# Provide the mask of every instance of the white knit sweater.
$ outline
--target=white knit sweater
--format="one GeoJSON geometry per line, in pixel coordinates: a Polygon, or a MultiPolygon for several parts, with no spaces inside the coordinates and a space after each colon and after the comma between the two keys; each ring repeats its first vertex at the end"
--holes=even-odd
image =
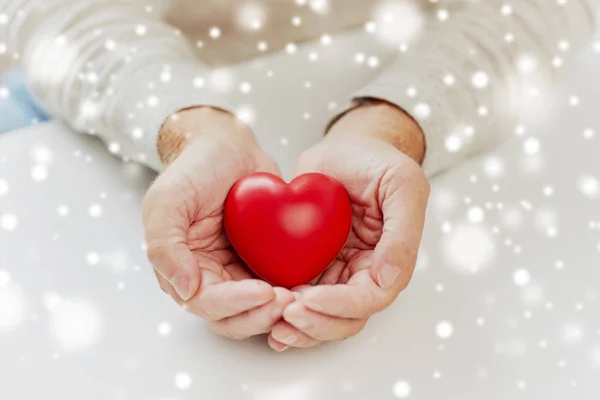
{"type": "MultiPolygon", "coordinates": [[[[156,135],[165,118],[177,110],[194,105],[209,105],[234,110],[227,93],[218,92],[203,84],[211,69],[206,60],[202,61],[182,32],[163,21],[178,25],[185,34],[194,37],[194,27],[215,19],[221,35],[238,45],[234,50],[224,42],[214,42],[223,48],[212,49],[215,61],[220,62],[252,56],[257,42],[244,42],[244,32],[226,20],[239,2],[223,0],[174,1],[160,12],[146,2],[110,0],[0,0],[0,41],[5,53],[24,66],[41,101],[54,114],[61,117],[77,130],[101,136],[113,152],[160,170],[162,166],[156,152],[156,135]]],[[[412,114],[421,124],[426,136],[427,148],[424,169],[431,175],[498,141],[519,116],[521,98],[529,89],[525,75],[535,65],[535,76],[543,81],[550,80],[557,68],[592,34],[596,0],[421,0],[422,11],[433,14],[426,33],[411,49],[411,56],[389,65],[379,77],[356,93],[355,97],[376,97],[392,102],[412,114]]],[[[266,29],[270,48],[281,47],[283,41],[304,40],[321,35],[323,25],[330,27],[332,32],[362,25],[369,19],[367,10],[378,2],[369,0],[276,0],[266,0],[261,3],[270,15],[264,22],[257,16],[255,29],[266,29]],[[307,17],[302,29],[284,29],[290,18],[301,9],[307,17]],[[324,4],[330,7],[329,12],[319,15],[324,4]],[[311,21],[307,16],[318,15],[311,21]]]]}

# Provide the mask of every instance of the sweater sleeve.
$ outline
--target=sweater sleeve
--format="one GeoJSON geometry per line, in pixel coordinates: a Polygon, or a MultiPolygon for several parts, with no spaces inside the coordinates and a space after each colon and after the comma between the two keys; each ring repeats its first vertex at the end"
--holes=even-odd
{"type": "Polygon", "coordinates": [[[75,130],[99,136],[104,140],[111,152],[158,170],[162,169],[156,146],[156,136],[165,119],[174,112],[193,105],[209,105],[225,109],[231,109],[224,95],[208,85],[209,68],[198,61],[189,45],[179,32],[150,13],[151,8],[143,9],[119,0],[5,0],[0,3],[0,15],[4,15],[5,23],[0,25],[0,37],[8,37],[7,49],[25,68],[34,92],[45,109],[64,120],[75,130]]]}
{"type": "Polygon", "coordinates": [[[542,91],[552,80],[559,68],[593,34],[596,0],[515,0],[508,2],[500,0],[474,1],[456,11],[457,0],[441,0],[438,5],[452,11],[448,18],[447,10],[437,15],[444,15],[418,42],[373,81],[354,95],[355,99],[367,97],[385,100],[407,111],[420,123],[425,134],[427,149],[423,167],[428,176],[442,171],[473,154],[489,148],[503,139],[525,112],[531,111],[532,97],[543,97],[542,91]]]}

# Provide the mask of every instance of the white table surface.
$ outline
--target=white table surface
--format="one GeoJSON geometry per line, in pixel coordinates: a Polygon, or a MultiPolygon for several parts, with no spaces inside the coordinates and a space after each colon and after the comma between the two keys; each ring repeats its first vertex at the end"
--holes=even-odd
{"type": "MultiPolygon", "coordinates": [[[[394,399],[599,399],[600,385],[600,190],[590,177],[600,178],[600,53],[589,46],[556,97],[557,106],[540,128],[529,128],[492,153],[472,160],[435,180],[420,261],[413,282],[389,310],[374,317],[363,332],[351,340],[302,351],[292,350],[279,354],[269,350],[264,336],[239,343],[215,337],[202,322],[182,311],[159,290],[142,248],[143,236],[140,220],[140,200],[153,175],[139,166],[123,164],[109,154],[99,142],[52,123],[1,136],[0,142],[0,399],[180,400],[247,399],[257,400],[394,399]],[[528,155],[537,145],[531,138],[540,140],[540,152],[528,155]],[[586,128],[595,131],[594,138],[583,138],[586,128]],[[569,104],[570,95],[579,97],[579,106],[569,104]]],[[[375,71],[364,65],[340,69],[332,60],[352,60],[357,48],[379,53],[355,35],[348,35],[327,50],[314,45],[321,57],[316,64],[308,60],[309,47],[294,56],[299,69],[286,68],[290,56],[278,56],[246,66],[236,78],[253,81],[253,92],[244,100],[251,104],[265,103],[269,96],[278,100],[267,107],[256,107],[258,136],[289,175],[294,158],[319,136],[329,101],[344,98],[353,88],[344,87],[349,79],[368,79],[375,71]],[[302,86],[307,79],[313,82],[310,91],[302,86]],[[276,99],[275,93],[286,93],[286,99],[276,99]]]]}

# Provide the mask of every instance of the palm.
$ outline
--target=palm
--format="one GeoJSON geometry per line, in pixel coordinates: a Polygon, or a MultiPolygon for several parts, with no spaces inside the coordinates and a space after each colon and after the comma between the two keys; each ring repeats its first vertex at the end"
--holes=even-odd
{"type": "MultiPolygon", "coordinates": [[[[266,171],[278,174],[277,166],[272,159],[262,152],[233,144],[207,136],[196,139],[163,173],[148,192],[145,203],[145,222],[157,232],[156,243],[148,242],[150,259],[164,257],[165,239],[174,245],[171,252],[171,269],[164,275],[174,275],[178,273],[175,265],[184,268],[201,283],[201,287],[253,278],[250,270],[243,264],[230,244],[223,227],[223,207],[230,188],[241,178],[256,171],[266,171]]],[[[177,302],[184,304],[178,296],[174,296],[177,302]]],[[[159,281],[164,282],[163,277],[157,275],[159,281]]]]}
{"type": "Polygon", "coordinates": [[[224,204],[229,191],[236,181],[249,174],[259,171],[267,171],[278,174],[277,168],[271,159],[261,154],[254,157],[244,157],[240,158],[230,157],[223,159],[220,155],[232,149],[217,149],[218,151],[204,155],[201,161],[203,165],[194,167],[193,172],[184,181],[187,188],[183,188],[178,192],[193,194],[183,202],[192,205],[186,208],[189,227],[187,234],[187,246],[194,256],[201,271],[202,279],[205,284],[212,284],[229,281],[237,281],[253,278],[252,272],[241,260],[231,245],[223,228],[223,218],[224,204]],[[201,167],[215,163],[221,166],[209,175],[199,174],[195,171],[206,169],[201,167]]]}
{"type": "Polygon", "coordinates": [[[143,217],[148,255],[161,288],[186,310],[206,320],[216,332],[227,337],[239,339],[268,332],[281,317],[284,308],[294,300],[293,294],[286,289],[276,288],[261,280],[255,279],[231,246],[223,227],[224,205],[230,189],[238,180],[254,172],[280,173],[276,163],[260,149],[249,129],[227,113],[201,107],[184,110],[166,122],[159,138],[159,148],[164,150],[161,154],[170,164],[148,190],[143,206],[143,217]]]}
{"type": "Polygon", "coordinates": [[[238,281],[246,279],[250,279],[254,277],[250,269],[245,265],[232,247],[223,229],[223,212],[222,208],[217,210],[209,217],[197,216],[190,226],[187,245],[192,252],[201,270],[201,278],[203,282],[212,284],[230,281],[238,281]]]}
{"type": "Polygon", "coordinates": [[[320,172],[336,179],[346,188],[352,205],[352,228],[347,243],[336,259],[318,281],[319,284],[345,284],[352,280],[360,279],[360,276],[369,274],[373,253],[383,233],[384,219],[380,202],[384,193],[385,178],[395,169],[398,159],[396,151],[390,152],[390,159],[382,158],[382,154],[386,154],[386,145],[370,140],[365,140],[352,145],[347,144],[342,148],[320,144],[308,150],[301,158],[297,166],[297,173],[320,172]],[[376,158],[377,162],[371,162],[376,158]]]}

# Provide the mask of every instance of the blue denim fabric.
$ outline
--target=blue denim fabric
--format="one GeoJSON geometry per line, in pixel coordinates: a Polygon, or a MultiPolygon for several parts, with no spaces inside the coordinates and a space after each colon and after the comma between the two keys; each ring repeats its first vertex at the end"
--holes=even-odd
{"type": "Polygon", "coordinates": [[[27,79],[24,73],[18,70],[10,70],[2,75],[1,86],[8,90],[8,96],[0,98],[0,134],[6,132],[10,131],[38,122],[45,121],[49,119],[48,115],[36,104],[27,87],[27,79]]]}

